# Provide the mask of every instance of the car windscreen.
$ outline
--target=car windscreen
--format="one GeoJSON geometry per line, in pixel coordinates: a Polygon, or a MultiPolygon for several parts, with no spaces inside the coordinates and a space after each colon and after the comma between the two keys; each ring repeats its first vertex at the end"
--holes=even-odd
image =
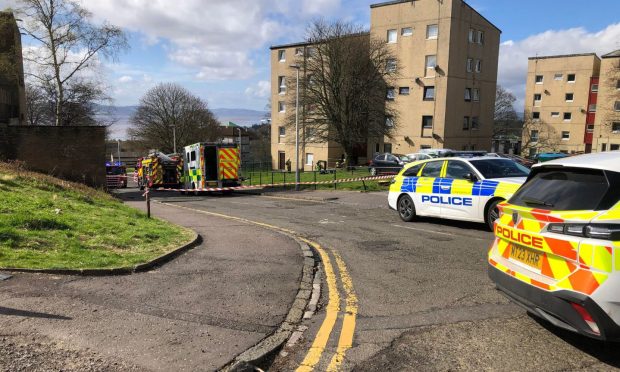
{"type": "Polygon", "coordinates": [[[530,171],[529,169],[514,161],[507,159],[482,159],[478,160],[470,160],[470,163],[483,175],[485,179],[503,178],[514,177],[527,177],[530,171]]]}
{"type": "Polygon", "coordinates": [[[126,173],[122,167],[106,167],[106,173],[109,175],[122,175],[126,173]]]}
{"type": "Polygon", "coordinates": [[[597,210],[601,202],[608,192],[609,188],[609,183],[603,171],[583,168],[550,168],[538,170],[519,190],[511,199],[509,203],[520,206],[539,209],[563,211],[588,210],[597,210]]]}
{"type": "Polygon", "coordinates": [[[400,160],[404,162],[408,162],[412,161],[412,159],[405,155],[396,155],[400,160]]]}

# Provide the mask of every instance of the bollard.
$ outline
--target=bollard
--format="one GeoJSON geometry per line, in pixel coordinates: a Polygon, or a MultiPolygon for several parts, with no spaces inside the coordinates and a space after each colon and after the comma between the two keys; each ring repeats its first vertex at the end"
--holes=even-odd
{"type": "Polygon", "coordinates": [[[334,190],[337,190],[337,169],[334,169],[334,190]]]}
{"type": "Polygon", "coordinates": [[[150,218],[151,216],[151,214],[150,209],[151,211],[150,205],[150,201],[149,190],[147,187],[146,191],[145,196],[146,194],[147,213],[147,218],[150,218]]]}

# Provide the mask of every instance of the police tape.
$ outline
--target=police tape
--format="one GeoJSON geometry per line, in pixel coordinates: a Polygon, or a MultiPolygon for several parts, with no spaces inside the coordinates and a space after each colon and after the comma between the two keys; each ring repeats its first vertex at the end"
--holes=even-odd
{"type": "Polygon", "coordinates": [[[147,189],[146,193],[143,196],[150,192],[155,191],[191,192],[213,192],[230,191],[254,189],[272,187],[277,187],[301,185],[315,185],[334,184],[354,182],[374,181],[390,179],[394,178],[394,175],[388,175],[384,176],[377,176],[341,179],[325,181],[295,182],[279,183],[252,185],[217,188],[181,189],[171,188],[157,188],[147,189]]]}

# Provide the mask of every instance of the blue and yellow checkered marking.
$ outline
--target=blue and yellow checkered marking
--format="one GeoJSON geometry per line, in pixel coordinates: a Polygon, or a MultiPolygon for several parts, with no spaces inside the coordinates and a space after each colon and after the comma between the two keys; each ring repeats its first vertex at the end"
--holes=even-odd
{"type": "Polygon", "coordinates": [[[485,180],[474,183],[464,180],[456,180],[449,178],[436,178],[432,179],[432,191],[429,183],[428,186],[425,181],[423,185],[421,185],[419,181],[424,177],[404,177],[402,181],[401,192],[407,192],[411,193],[420,192],[427,192],[429,191],[434,194],[453,195],[460,195],[483,196],[491,197],[495,195],[500,182],[496,181],[491,181],[485,180]],[[424,190],[420,190],[420,186],[423,186],[424,190]]]}
{"type": "Polygon", "coordinates": [[[405,177],[402,182],[401,191],[402,192],[406,192],[415,193],[417,188],[417,182],[419,178],[420,177],[405,177]]]}

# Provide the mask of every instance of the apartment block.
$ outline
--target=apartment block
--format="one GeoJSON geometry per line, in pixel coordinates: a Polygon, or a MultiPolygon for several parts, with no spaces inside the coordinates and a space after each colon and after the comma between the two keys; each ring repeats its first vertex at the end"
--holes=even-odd
{"type": "MultiPolygon", "coordinates": [[[[413,1],[393,1],[371,5],[370,33],[368,37],[384,41],[396,57],[393,64],[398,64],[399,76],[394,85],[386,93],[386,99],[399,112],[395,132],[391,138],[370,138],[356,150],[356,159],[350,159],[353,163],[364,164],[377,152],[389,152],[403,154],[414,153],[426,148],[477,149],[490,149],[491,143],[500,35],[501,31],[462,0],[417,0],[413,1]]],[[[305,43],[271,46],[272,159],[274,169],[285,169],[288,161],[295,162],[295,133],[285,125],[287,116],[295,114],[295,107],[287,107],[288,97],[296,92],[287,91],[287,81],[295,81],[297,71],[289,66],[298,58],[308,56],[313,47],[305,43]]],[[[300,115],[300,168],[309,170],[321,159],[332,165],[342,157],[343,151],[337,143],[313,143],[305,138],[303,115],[300,115]]]]}
{"type": "Polygon", "coordinates": [[[600,75],[596,89],[598,93],[598,100],[596,103],[596,118],[593,132],[594,148],[595,151],[611,151],[620,150],[620,49],[601,57],[600,75]]]}
{"type": "Polygon", "coordinates": [[[12,12],[2,11],[0,14],[0,64],[2,68],[0,72],[0,123],[15,125],[20,125],[25,123],[26,102],[21,40],[21,35],[17,25],[16,20],[12,12]]]}

